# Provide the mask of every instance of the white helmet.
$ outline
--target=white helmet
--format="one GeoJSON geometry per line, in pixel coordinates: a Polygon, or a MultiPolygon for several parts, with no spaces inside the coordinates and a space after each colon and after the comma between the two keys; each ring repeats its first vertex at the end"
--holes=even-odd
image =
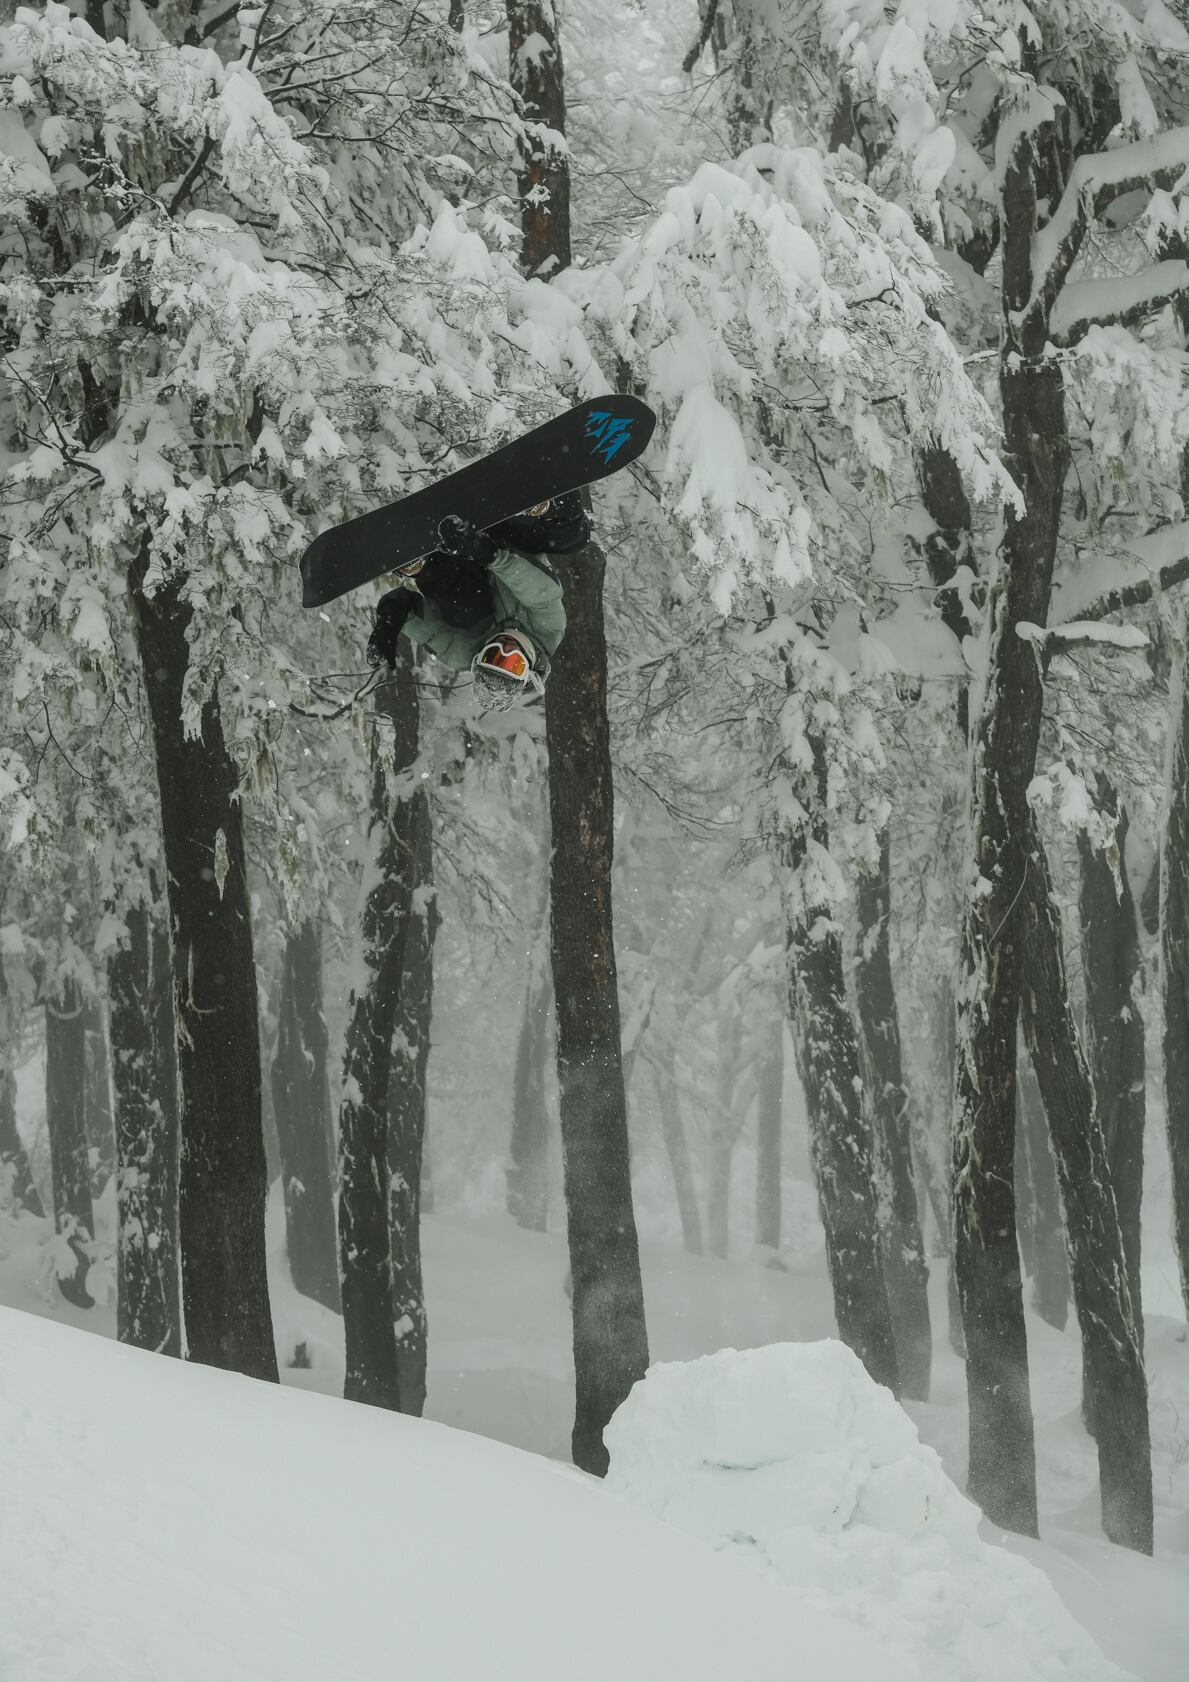
{"type": "Polygon", "coordinates": [[[485,710],[493,711],[506,710],[522,704],[543,693],[544,684],[537,670],[538,656],[534,646],[526,634],[518,630],[502,630],[493,634],[473,660],[471,668],[477,695],[485,710]]]}

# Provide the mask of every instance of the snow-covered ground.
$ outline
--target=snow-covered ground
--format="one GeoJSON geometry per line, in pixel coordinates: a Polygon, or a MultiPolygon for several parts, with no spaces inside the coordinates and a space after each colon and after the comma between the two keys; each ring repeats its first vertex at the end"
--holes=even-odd
{"type": "Polygon", "coordinates": [[[408,1677],[421,1682],[654,1682],[660,1676],[711,1682],[739,1674],[763,1682],[799,1677],[907,1682],[907,1673],[886,1665],[875,1642],[627,1504],[581,1473],[466,1433],[153,1357],[23,1314],[0,1309],[0,1584],[0,1676],[7,1682],[307,1682],[408,1677]]]}
{"type": "MultiPolygon", "coordinates": [[[[475,1513],[451,1506],[459,1521],[486,1535],[485,1503],[516,1480],[524,1582],[547,1582],[551,1629],[578,1615],[534,1562],[557,1553],[549,1525],[585,1521],[556,1515],[554,1503],[588,1494],[585,1480],[553,1463],[568,1459],[573,1387],[564,1236],[523,1233],[498,1212],[491,1190],[423,1222],[430,1333],[429,1418],[536,1455],[506,1458],[498,1448],[320,1399],[296,1396],[63,1335],[64,1325],[114,1335],[111,1295],[87,1312],[70,1307],[56,1290],[45,1223],[0,1219],[0,1300],[40,1319],[4,1318],[0,1342],[0,1545],[18,1552],[12,1604],[28,1607],[24,1628],[57,1628],[59,1658],[89,1621],[68,1609],[81,1580],[84,1610],[141,1572],[141,1537],[166,1580],[144,1592],[161,1642],[179,1605],[204,1638],[208,1600],[223,1620],[219,1663],[139,1671],[126,1653],[121,1670],[54,1668],[36,1646],[17,1669],[8,1621],[0,1617],[0,1682],[236,1676],[226,1654],[265,1652],[240,1618],[245,1590],[270,1618],[291,1615],[292,1647],[312,1655],[309,1672],[262,1661],[253,1679],[372,1674],[359,1653],[398,1653],[392,1555],[413,1547],[426,1518],[414,1500],[441,1506],[443,1485],[475,1484],[475,1513]],[[318,1667],[341,1623],[361,1643],[318,1667]],[[390,1585],[374,1626],[362,1606],[377,1581],[390,1585]],[[276,1539],[277,1570],[252,1565],[276,1539]],[[351,1514],[361,1514],[357,1555],[348,1536],[351,1514]],[[225,1538],[241,1532],[253,1542],[228,1553],[225,1538]],[[114,1536],[111,1558],[95,1543],[77,1537],[114,1536]],[[308,1581],[321,1570],[330,1586],[316,1592],[308,1581]],[[12,1519],[17,1493],[30,1517],[12,1519]]],[[[726,1416],[745,1430],[755,1484],[802,1491],[757,1526],[753,1496],[740,1489],[727,1543],[741,1566],[788,1578],[781,1561],[797,1560],[798,1617],[835,1603],[845,1622],[871,1626],[889,1676],[888,1654],[910,1651],[913,1618],[922,1644],[907,1667],[921,1682],[980,1678],[978,1645],[1016,1682],[1093,1675],[1048,1601],[1028,1600],[1036,1650],[1021,1651],[1013,1610],[1004,1549],[1038,1566],[1103,1655],[1143,1682],[1184,1682],[1189,1641],[1189,1343],[1168,1261],[1153,1242],[1145,1285],[1158,1555],[1149,1561],[1104,1542],[1098,1523],[1095,1451],[1080,1421],[1080,1359],[1076,1332],[1028,1321],[1042,1520],[1041,1542],[1003,1536],[982,1522],[973,1541],[961,1498],[966,1448],[964,1372],[945,1341],[944,1278],[934,1278],[935,1361],[931,1402],[907,1410],[950,1480],[877,1416],[877,1435],[909,1469],[905,1514],[925,1495],[947,1515],[925,1543],[856,1516],[865,1438],[826,1443],[818,1468],[792,1455],[769,1415],[771,1385],[733,1376],[726,1416]],[[796,1534],[824,1466],[854,1510],[840,1528],[816,1522],[810,1541],[796,1534]],[[989,1608],[998,1599],[1003,1616],[961,1625],[958,1608],[973,1597],[989,1608]],[[1067,1649],[1073,1669],[1045,1670],[1067,1649]]],[[[652,1359],[689,1362],[719,1350],[817,1342],[836,1334],[811,1192],[795,1179],[786,1184],[787,1251],[722,1261],[688,1256],[665,1237],[642,1244],[652,1359]]],[[[293,1291],[285,1265],[280,1198],[270,1208],[271,1289],[285,1385],[340,1395],[344,1360],[339,1319],[293,1291]]],[[[725,1545],[722,1529],[707,1528],[705,1490],[692,1500],[682,1453],[724,1475],[714,1380],[705,1378],[697,1411],[705,1442],[669,1422],[669,1479],[630,1492],[674,1523],[693,1505],[702,1542],[672,1537],[682,1549],[725,1545]]],[[[780,1380],[796,1442],[813,1438],[812,1388],[780,1380]]],[[[635,1543],[620,1537],[614,1521],[591,1517],[591,1549],[603,1546],[635,1572],[635,1543]]],[[[670,1595],[701,1607],[702,1589],[677,1587],[682,1563],[656,1565],[658,1619],[670,1595]]],[[[763,1614],[748,1615],[756,1649],[737,1649],[722,1675],[764,1671],[763,1614]]],[[[657,1676],[591,1640],[584,1649],[625,1676],[657,1676]]],[[[655,1233],[647,1152],[640,1152],[642,1228],[655,1233]]],[[[689,1613],[690,1654],[716,1653],[695,1609],[689,1613]]],[[[112,1230],[110,1190],[96,1211],[101,1251],[112,1230]]],[[[474,1674],[529,1681],[533,1670],[485,1665],[474,1674]]],[[[661,1673],[685,1679],[715,1672],[681,1669],[670,1646],[661,1673]]],[[[779,1673],[812,1647],[797,1629],[779,1673]]],[[[97,1296],[111,1287],[111,1268],[100,1265],[89,1280],[97,1296]]],[[[94,1629],[119,1636],[113,1613],[95,1611],[94,1629]]],[[[451,1630],[441,1651],[458,1659],[464,1631],[451,1630]]],[[[720,1604],[729,1620],[735,1587],[721,1587],[720,1604]]],[[[622,1445],[611,1482],[628,1482],[622,1445]]],[[[37,1083],[26,1075],[30,1118],[36,1114],[37,1083]]],[[[598,1642],[613,1635],[611,1615],[600,1620],[598,1642]]],[[[845,1676],[837,1656],[818,1676],[845,1676]]],[[[577,1581],[584,1566],[568,1542],[577,1581]]]]}
{"type": "MultiPolygon", "coordinates": [[[[498,1553],[497,1592],[548,1607],[555,1655],[578,1614],[583,1571],[610,1570],[608,1612],[582,1648],[598,1675],[657,1676],[651,1663],[634,1670],[630,1589],[655,1568],[657,1629],[681,1601],[692,1669],[667,1645],[662,1673],[684,1678],[769,1671],[767,1611],[747,1611],[748,1641],[727,1663],[701,1626],[710,1591],[682,1579],[690,1551],[669,1555],[583,1489],[586,1481],[549,1463],[567,1457],[571,1412],[569,1326],[563,1237],[523,1233],[503,1217],[433,1215],[424,1221],[431,1356],[428,1415],[463,1432],[428,1431],[315,1396],[308,1399],[64,1335],[61,1322],[111,1334],[111,1304],[85,1312],[63,1303],[45,1275],[44,1234],[27,1221],[0,1258],[0,1298],[39,1312],[40,1320],[3,1318],[0,1483],[28,1508],[18,1523],[7,1495],[0,1527],[17,1556],[0,1581],[21,1583],[32,1656],[0,1666],[2,1682],[237,1676],[241,1644],[246,1677],[369,1676],[396,1639],[393,1609],[406,1593],[425,1600],[461,1574],[460,1604],[494,1604],[483,1558],[498,1553]],[[144,1579],[151,1613],[141,1669],[37,1668],[36,1628],[54,1628],[58,1655],[93,1628],[104,1654],[124,1653],[114,1605],[144,1579]],[[174,1618],[192,1621],[209,1668],[153,1670],[174,1618]],[[118,1535],[117,1548],[85,1546],[84,1595],[76,1616],[78,1537],[118,1535]],[[278,1648],[250,1625],[249,1603],[288,1629],[278,1648]],[[536,1458],[512,1457],[464,1432],[536,1452],[536,1458]],[[569,1556],[572,1599],[556,1581],[558,1551],[569,1556]],[[587,1543],[559,1542],[553,1527],[579,1527],[587,1543]],[[466,1539],[464,1561],[452,1555],[451,1525],[466,1539]],[[418,1563],[406,1585],[406,1553],[418,1563]]],[[[1103,1654],[1144,1682],[1183,1682],[1189,1639],[1189,1466],[1180,1421],[1189,1418],[1189,1350],[1182,1325],[1155,1317],[1149,1323],[1159,1555],[1148,1562],[1104,1542],[1097,1528],[1094,1451],[1079,1422],[1077,1339],[1031,1324],[1044,1540],[1007,1539],[971,1521],[955,1488],[879,1415],[875,1432],[908,1467],[904,1513],[926,1496],[940,1523],[909,1545],[894,1525],[846,1515],[870,1441],[825,1442],[816,1470],[773,1434],[772,1393],[787,1396],[793,1442],[814,1442],[813,1384],[735,1381],[730,1414],[760,1480],[814,1521],[801,1536],[768,1513],[768,1533],[757,1525],[754,1498],[740,1489],[730,1551],[742,1555],[718,1589],[720,1624],[733,1620],[740,1565],[798,1582],[797,1619],[834,1604],[845,1624],[870,1626],[885,1677],[893,1654],[921,1681],[1010,1673],[1015,1682],[1102,1677],[1055,1615],[1056,1599],[1026,1599],[997,1545],[1039,1566],[1103,1654]],[[813,1508],[831,1476],[843,1519],[813,1508]],[[972,1596],[987,1612],[968,1617],[972,1596]]],[[[658,1362],[687,1361],[730,1344],[743,1349],[833,1336],[828,1290],[820,1267],[692,1258],[665,1245],[643,1247],[652,1353],[658,1362]]],[[[279,1206],[273,1206],[273,1294],[282,1363],[302,1345],[311,1367],[284,1367],[287,1385],[334,1395],[342,1383],[341,1329],[336,1317],[293,1292],[284,1265],[279,1206]]],[[[908,1410],[952,1479],[962,1484],[965,1437],[962,1368],[941,1343],[931,1403],[908,1410]]],[[[722,1404],[703,1397],[693,1412],[710,1435],[701,1449],[671,1417],[667,1452],[722,1465],[722,1404]]],[[[674,1521],[690,1506],[685,1465],[629,1493],[674,1521]]],[[[411,1666],[418,1677],[471,1675],[461,1664],[479,1615],[470,1610],[433,1661],[411,1666]]],[[[526,1680],[536,1673],[489,1659],[472,1674],[526,1680]]],[[[789,1676],[790,1655],[817,1652],[799,1623],[780,1661],[789,1676]]],[[[495,1628],[511,1654],[519,1619],[508,1615],[495,1628]]],[[[434,1645],[429,1613],[403,1639],[434,1645]]],[[[720,1548],[724,1536],[701,1520],[689,1527],[720,1548]]],[[[818,1675],[848,1675],[837,1653],[818,1675]]]]}

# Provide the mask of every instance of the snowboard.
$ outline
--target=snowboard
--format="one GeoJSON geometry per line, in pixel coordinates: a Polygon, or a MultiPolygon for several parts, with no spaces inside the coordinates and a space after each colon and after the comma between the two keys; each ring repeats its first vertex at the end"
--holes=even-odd
{"type": "Polygon", "coordinates": [[[433,550],[439,544],[439,523],[448,516],[460,516],[482,530],[540,503],[610,476],[635,460],[647,446],[655,425],[655,415],[642,401],[630,396],[609,396],[587,401],[407,497],[321,532],[302,555],[303,607],[316,608],[433,550]]]}

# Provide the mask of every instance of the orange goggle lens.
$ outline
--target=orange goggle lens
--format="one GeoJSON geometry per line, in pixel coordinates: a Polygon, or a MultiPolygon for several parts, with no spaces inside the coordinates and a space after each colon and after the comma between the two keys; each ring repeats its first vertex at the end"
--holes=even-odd
{"type": "Polygon", "coordinates": [[[480,663],[484,666],[505,672],[516,677],[523,677],[527,675],[529,668],[527,657],[519,646],[508,642],[497,641],[485,647],[480,657],[480,663]]]}

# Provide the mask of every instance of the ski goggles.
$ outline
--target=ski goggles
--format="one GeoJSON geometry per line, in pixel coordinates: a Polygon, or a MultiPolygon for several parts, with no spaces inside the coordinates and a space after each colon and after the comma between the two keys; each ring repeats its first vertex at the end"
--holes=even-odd
{"type": "Polygon", "coordinates": [[[425,565],[426,556],[419,556],[413,560],[395,569],[395,575],[401,577],[412,577],[419,573],[425,565]]]}
{"type": "Polygon", "coordinates": [[[530,661],[523,647],[513,639],[497,636],[484,647],[478,658],[478,664],[485,669],[502,673],[527,682],[531,672],[530,661]]]}

